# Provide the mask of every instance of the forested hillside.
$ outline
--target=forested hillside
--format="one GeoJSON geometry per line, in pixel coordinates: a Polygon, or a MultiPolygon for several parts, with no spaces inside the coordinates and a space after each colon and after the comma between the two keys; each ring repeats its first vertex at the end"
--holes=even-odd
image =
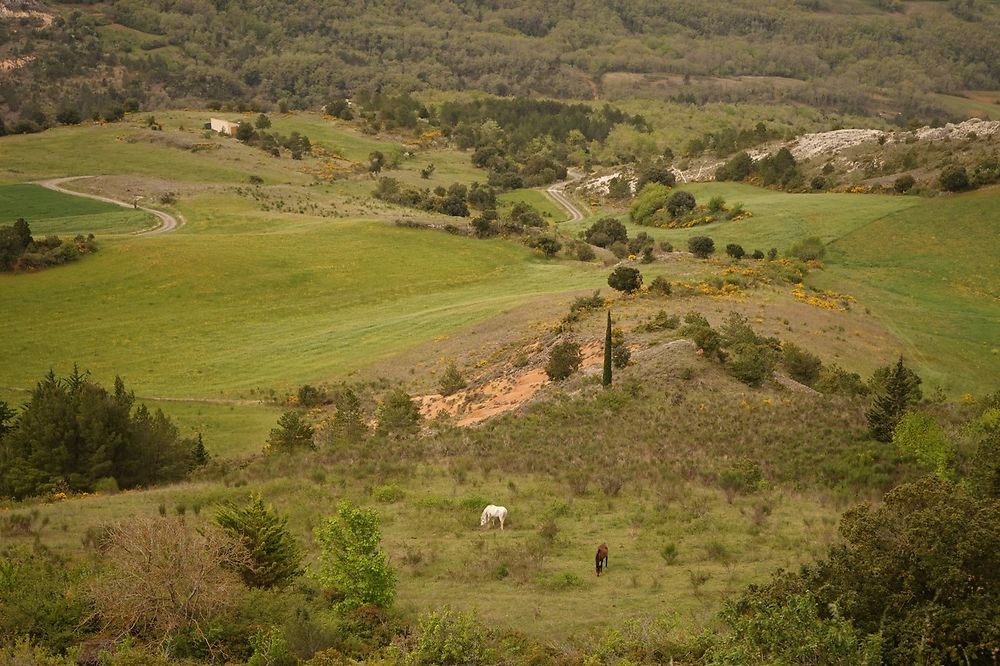
{"type": "Polygon", "coordinates": [[[0,98],[8,132],[19,122],[50,122],[57,113],[114,116],[119,109],[164,107],[196,101],[228,102],[247,107],[265,107],[284,101],[290,108],[315,108],[335,98],[366,91],[479,90],[497,94],[532,94],[568,98],[603,98],[637,91],[678,101],[733,100],[789,100],[837,110],[930,120],[948,116],[934,93],[1000,89],[1000,9],[985,0],[914,2],[887,0],[628,1],[564,0],[539,4],[512,0],[436,0],[414,4],[390,0],[345,0],[338,2],[267,0],[119,0],[65,4],[7,0],[0,28],[0,58],[4,71],[0,98]],[[648,87],[646,76],[660,77],[648,87]]]}

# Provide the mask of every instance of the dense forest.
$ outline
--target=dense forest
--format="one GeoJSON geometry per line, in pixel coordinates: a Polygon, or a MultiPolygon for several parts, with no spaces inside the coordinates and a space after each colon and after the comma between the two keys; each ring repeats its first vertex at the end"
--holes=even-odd
{"type": "Polygon", "coordinates": [[[538,95],[579,99],[605,97],[604,81],[607,74],[671,74],[685,79],[664,94],[675,100],[763,98],[792,100],[849,112],[888,111],[908,117],[929,117],[941,113],[928,93],[1000,88],[1000,12],[995,3],[978,0],[921,3],[890,0],[802,0],[637,2],[572,0],[541,4],[501,0],[439,0],[417,4],[386,0],[287,3],[273,0],[116,0],[108,3],[42,4],[21,4],[43,14],[0,24],[0,58],[19,59],[20,65],[5,72],[0,98],[8,129],[21,122],[38,123],[60,112],[109,115],[138,104],[149,108],[212,100],[262,108],[283,101],[293,108],[316,108],[334,96],[383,91],[396,93],[426,90],[477,90],[503,95],[538,95]],[[690,77],[770,77],[739,86],[711,84],[689,89],[690,77]]]}

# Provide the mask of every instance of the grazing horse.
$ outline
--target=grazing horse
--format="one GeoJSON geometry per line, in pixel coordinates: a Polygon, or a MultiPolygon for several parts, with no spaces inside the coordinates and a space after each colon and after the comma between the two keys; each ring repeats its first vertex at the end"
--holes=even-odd
{"type": "Polygon", "coordinates": [[[608,547],[606,543],[601,543],[597,550],[595,558],[596,572],[597,576],[600,576],[603,570],[607,568],[608,564],[608,547]]]}
{"type": "Polygon", "coordinates": [[[504,506],[496,506],[491,504],[484,509],[481,515],[480,526],[492,526],[494,518],[499,522],[500,529],[503,530],[508,511],[504,506]]]}

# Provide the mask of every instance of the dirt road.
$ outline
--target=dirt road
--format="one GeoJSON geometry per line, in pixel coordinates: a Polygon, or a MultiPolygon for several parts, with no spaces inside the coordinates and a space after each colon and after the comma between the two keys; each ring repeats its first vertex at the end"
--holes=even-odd
{"type": "Polygon", "coordinates": [[[579,179],[577,178],[570,178],[572,179],[553,184],[545,190],[546,194],[558,205],[565,209],[569,215],[568,219],[563,221],[571,222],[581,220],[586,217],[585,213],[568,198],[565,193],[565,187],[579,179]]]}
{"type": "Polygon", "coordinates": [[[94,176],[74,176],[37,181],[33,183],[51,190],[70,195],[88,198],[120,206],[126,208],[136,208],[152,214],[160,220],[160,224],[154,228],[135,233],[136,235],[153,236],[165,234],[173,231],[184,224],[183,216],[176,217],[166,212],[143,206],[139,206],[107,197],[65,189],[61,185],[68,182],[94,176]]]}

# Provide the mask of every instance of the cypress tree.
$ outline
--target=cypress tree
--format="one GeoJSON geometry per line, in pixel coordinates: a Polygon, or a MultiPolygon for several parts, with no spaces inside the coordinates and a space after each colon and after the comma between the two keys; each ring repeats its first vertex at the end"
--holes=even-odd
{"type": "Polygon", "coordinates": [[[610,309],[607,316],[607,322],[604,351],[604,360],[602,386],[606,387],[610,387],[612,383],[612,322],[610,309]]]}

